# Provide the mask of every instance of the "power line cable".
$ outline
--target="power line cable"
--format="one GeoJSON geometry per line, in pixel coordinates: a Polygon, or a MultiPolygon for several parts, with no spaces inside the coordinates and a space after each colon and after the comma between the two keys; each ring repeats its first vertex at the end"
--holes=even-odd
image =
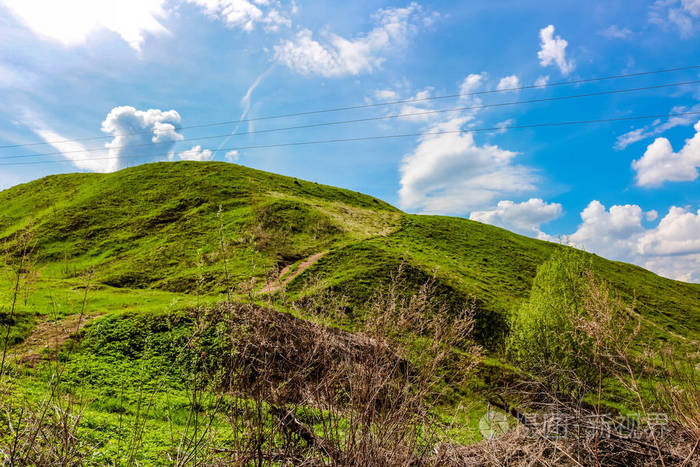
{"type": "MultiPolygon", "coordinates": [[[[405,138],[406,137],[419,137],[448,134],[505,131],[509,130],[563,126],[568,126],[588,124],[662,118],[691,115],[700,115],[700,111],[694,112],[685,112],[662,114],[597,119],[573,121],[540,123],[466,129],[438,131],[433,132],[413,133],[346,138],[270,144],[264,145],[242,146],[216,149],[211,152],[248,150],[323,144],[405,138]]],[[[0,166],[7,166],[61,163],[69,163],[139,157],[145,157],[141,155],[123,155],[95,158],[67,159],[56,161],[40,161],[5,163],[0,163],[0,166]]],[[[165,154],[149,155],[149,157],[168,157],[170,153],[165,154]]]]}
{"type": "MultiPolygon", "coordinates": [[[[160,145],[222,138],[232,136],[237,136],[321,127],[392,119],[421,116],[451,112],[527,104],[566,100],[640,91],[663,88],[696,84],[700,83],[700,80],[635,88],[621,89],[554,97],[525,100],[443,109],[397,114],[385,116],[336,121],[277,128],[250,131],[233,134],[229,133],[189,138],[185,138],[175,141],[143,143],[112,146],[107,149],[117,149],[154,146],[160,145]]],[[[87,153],[98,151],[105,151],[106,147],[73,150],[5,156],[0,156],[0,160],[23,158],[30,158],[62,154],[87,153]]]]}
{"type": "MultiPolygon", "coordinates": [[[[314,110],[241,119],[206,123],[179,127],[178,130],[186,129],[201,128],[266,120],[296,117],[309,115],[394,105],[463,97],[532,89],[541,89],[569,85],[574,85],[618,79],[622,79],[697,69],[700,69],[700,65],[686,66],[649,71],[573,80],[498,89],[478,91],[421,98],[407,99],[384,102],[314,110]]],[[[152,131],[131,132],[113,135],[105,135],[59,140],[8,145],[0,145],[0,149],[63,143],[112,138],[118,136],[127,136],[143,134],[150,134],[154,132],[162,132],[171,130],[156,130],[152,131]]]]}

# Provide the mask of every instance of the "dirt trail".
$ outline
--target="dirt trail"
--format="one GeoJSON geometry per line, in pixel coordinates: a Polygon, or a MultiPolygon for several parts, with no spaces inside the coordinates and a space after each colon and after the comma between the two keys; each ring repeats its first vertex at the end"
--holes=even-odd
{"type": "Polygon", "coordinates": [[[51,321],[45,319],[37,324],[25,341],[12,348],[8,356],[10,361],[16,361],[33,366],[40,362],[45,356],[44,350],[60,348],[69,338],[91,321],[103,315],[104,313],[86,315],[74,314],[57,321],[51,321]]]}
{"type": "Polygon", "coordinates": [[[307,258],[301,262],[293,272],[289,272],[293,266],[293,264],[291,264],[282,269],[276,280],[267,284],[261,289],[259,293],[264,294],[277,292],[302,273],[318,261],[323,256],[328,252],[319,252],[307,258]]]}

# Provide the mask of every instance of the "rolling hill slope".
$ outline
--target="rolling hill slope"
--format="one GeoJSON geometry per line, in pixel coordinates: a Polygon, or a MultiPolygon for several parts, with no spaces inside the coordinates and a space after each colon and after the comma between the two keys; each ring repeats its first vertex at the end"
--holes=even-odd
{"type": "MultiPolygon", "coordinates": [[[[117,289],[149,289],[181,294],[204,293],[214,296],[254,278],[259,288],[285,266],[295,267],[307,258],[322,252],[311,265],[288,282],[288,292],[297,297],[330,287],[348,296],[352,314],[402,263],[408,277],[417,284],[434,275],[440,290],[458,306],[471,296],[480,303],[479,333],[485,343],[502,335],[507,314],[528,296],[536,269],[559,245],[528,238],[495,227],[460,218],[404,214],[393,206],[367,195],[224,163],[179,162],[150,164],[107,174],[75,174],[51,176],[0,192],[0,240],[11,246],[16,233],[25,228],[33,232],[36,259],[42,267],[42,281],[72,281],[88,269],[94,270],[96,283],[117,289]],[[308,288],[311,277],[323,280],[308,288]]],[[[696,340],[700,334],[700,285],[669,280],[632,265],[610,261],[591,255],[595,270],[628,298],[636,297],[638,310],[662,340],[676,333],[696,340]]]]}
{"type": "MultiPolygon", "coordinates": [[[[325,424],[313,391],[298,404],[309,387],[335,388],[342,367],[352,383],[358,374],[370,377],[362,394],[382,394],[421,368],[431,370],[419,378],[440,394],[430,409],[431,419],[453,441],[465,445],[482,440],[481,422],[490,411],[492,395],[519,382],[537,381],[542,375],[526,373],[503,350],[510,317],[530,295],[538,267],[563,247],[462,218],[407,214],[371,196],[225,163],[176,162],[144,165],[109,174],[54,175],[0,192],[0,238],[5,252],[0,284],[0,328],[9,347],[0,382],[0,409],[17,417],[45,410],[47,400],[61,408],[55,413],[82,413],[72,430],[95,465],[117,464],[163,465],[191,433],[191,419],[209,418],[211,443],[221,455],[253,431],[229,422],[229,404],[259,404],[245,424],[264,416],[258,428],[272,426],[284,406],[321,436],[325,424]],[[451,312],[476,303],[475,327],[455,341],[436,345],[429,335],[450,335],[451,312]],[[224,392],[221,380],[248,370],[239,391],[224,392]],[[420,366],[431,350],[444,357],[439,366],[420,366]],[[415,292],[430,280],[439,300],[415,292]],[[18,252],[28,239],[32,261],[18,261],[18,252]],[[374,294],[389,290],[407,294],[383,301],[374,294]],[[376,376],[381,368],[398,370],[397,379],[376,376]],[[290,399],[278,398],[300,377],[290,399]],[[253,386],[270,392],[257,400],[253,386]],[[266,389],[267,377],[271,370],[276,382],[266,389]],[[421,322],[432,323],[433,328],[411,327],[421,322]],[[464,369],[470,379],[456,377],[464,369]],[[372,335],[373,324],[384,330],[372,335]]],[[[668,280],[638,267],[585,254],[595,274],[611,283],[643,319],[635,343],[658,347],[671,342],[677,354],[695,366],[700,330],[700,285],[668,280]]],[[[602,381],[603,406],[612,410],[637,410],[636,401],[611,376],[602,381]]],[[[5,436],[14,417],[0,420],[0,446],[15,443],[5,436]]],[[[425,394],[411,381],[399,393],[425,394]]],[[[346,411],[345,392],[339,390],[335,407],[346,411]]],[[[410,423],[402,426],[416,436],[418,427],[410,423]]],[[[56,425],[53,418],[43,425],[47,431],[56,425]]],[[[385,405],[381,396],[369,405],[385,405]]],[[[654,383],[651,372],[644,381],[654,383]]]]}

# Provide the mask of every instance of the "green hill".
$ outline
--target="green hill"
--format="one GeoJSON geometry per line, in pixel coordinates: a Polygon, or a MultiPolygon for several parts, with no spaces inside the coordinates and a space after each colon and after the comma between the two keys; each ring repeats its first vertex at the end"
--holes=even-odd
{"type": "MultiPolygon", "coordinates": [[[[377,425],[399,437],[392,449],[409,452],[426,441],[413,414],[402,407],[421,407],[434,384],[443,396],[429,411],[451,440],[465,444],[480,440],[479,418],[487,412],[489,393],[512,382],[538,378],[511,366],[503,348],[510,318],[530,294],[538,267],[564,246],[518,235],[503,229],[460,218],[406,214],[383,201],[359,193],[225,163],[176,162],[144,165],[109,174],[72,174],[51,176],[0,192],[0,240],[4,246],[4,274],[0,276],[0,343],[7,342],[7,363],[0,372],[0,410],[9,415],[0,422],[0,449],[21,447],[28,464],[61,463],[78,451],[88,465],[168,465],[184,451],[198,456],[198,420],[208,418],[205,431],[216,455],[244,451],[240,443],[256,441],[251,430],[268,437],[264,451],[274,453],[277,440],[286,439],[296,450],[300,444],[274,431],[279,422],[289,423],[292,409],[295,430],[305,426],[337,442],[352,428],[362,432],[367,425],[348,416],[346,388],[352,388],[360,374],[367,379],[356,390],[368,394],[377,425]],[[456,310],[475,306],[473,341],[450,337],[456,310]],[[326,411],[308,388],[331,388],[333,402],[326,411]],[[386,427],[381,405],[390,410],[396,402],[397,426],[386,427]],[[414,294],[430,282],[439,302],[426,301],[414,294]],[[431,337],[441,334],[446,343],[431,348],[431,337]],[[22,422],[26,432],[14,431],[14,419],[22,422]],[[471,375],[467,381],[457,378],[464,371],[471,375]],[[255,429],[237,426],[242,419],[255,429]]],[[[639,267],[585,254],[586,261],[641,317],[641,333],[635,342],[658,349],[667,342],[696,359],[700,328],[700,286],[662,278],[639,267]]],[[[608,408],[634,407],[637,403],[611,376],[604,381],[604,402],[608,408]]],[[[306,431],[303,445],[316,439],[306,431]]],[[[644,379],[653,383],[653,368],[644,379]]]]}
{"type": "MultiPolygon", "coordinates": [[[[42,281],[74,281],[88,269],[94,270],[96,282],[115,290],[136,289],[191,295],[197,293],[214,296],[254,278],[258,288],[286,266],[294,267],[318,252],[325,255],[287,283],[287,291],[297,298],[328,287],[349,297],[350,314],[402,265],[416,285],[434,275],[441,289],[456,305],[473,296],[479,304],[479,334],[485,343],[500,337],[507,314],[528,296],[536,269],[559,245],[517,235],[502,229],[461,218],[404,214],[385,202],[363,194],[224,163],[179,162],[144,165],[110,174],[69,174],[48,177],[0,192],[0,240],[11,246],[16,232],[26,228],[32,232],[42,281]],[[311,277],[317,281],[312,288],[308,282],[311,277]]],[[[639,313],[648,320],[654,336],[665,340],[676,334],[695,340],[700,334],[700,285],[669,280],[632,265],[610,261],[595,256],[592,260],[597,273],[629,298],[635,297],[639,313]]]]}

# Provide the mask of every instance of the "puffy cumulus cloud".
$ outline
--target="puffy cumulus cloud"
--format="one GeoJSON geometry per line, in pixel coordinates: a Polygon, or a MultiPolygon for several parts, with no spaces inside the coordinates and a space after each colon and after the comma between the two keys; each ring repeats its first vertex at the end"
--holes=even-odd
{"type": "Polygon", "coordinates": [[[691,254],[680,256],[663,256],[646,258],[643,263],[639,263],[644,267],[664,277],[687,282],[700,283],[700,254],[691,254]]]}
{"type": "Polygon", "coordinates": [[[581,213],[582,223],[575,232],[568,237],[568,242],[576,246],[595,252],[607,257],[615,257],[621,252],[630,252],[634,247],[635,238],[643,232],[642,219],[644,213],[638,205],[615,205],[608,210],[603,204],[594,199],[581,213]]]}
{"type": "MultiPolygon", "coordinates": [[[[400,168],[399,204],[405,209],[420,212],[465,215],[472,211],[490,208],[499,200],[533,191],[538,178],[533,169],[516,163],[517,153],[492,144],[478,144],[468,128],[476,124],[476,117],[481,109],[470,109],[430,115],[423,123],[423,135],[417,140],[415,149],[403,157],[400,168]]],[[[479,90],[485,85],[486,73],[468,75],[460,84],[460,103],[479,105],[481,101],[478,96],[468,95],[479,90]]],[[[496,124],[497,128],[512,125],[512,119],[496,124]]]]}
{"type": "Polygon", "coordinates": [[[686,39],[694,36],[697,31],[697,21],[700,16],[700,0],[658,0],[650,6],[649,13],[649,23],[660,25],[666,29],[676,30],[679,33],[680,37],[686,39]]]}
{"type": "Polygon", "coordinates": [[[667,181],[692,181],[698,177],[697,167],[700,166],[700,120],[693,126],[696,132],[694,136],[686,141],[684,146],[678,153],[674,152],[670,141],[666,138],[658,138],[648,146],[643,156],[639,159],[632,162],[632,167],[636,172],[637,185],[647,187],[659,186],[667,181]]]}
{"type": "Polygon", "coordinates": [[[573,71],[575,67],[573,61],[566,59],[566,48],[569,43],[558,35],[555,38],[554,33],[555,29],[553,25],[549,25],[539,31],[541,49],[538,52],[538,56],[541,66],[545,67],[554,64],[558,67],[563,75],[567,75],[573,71]]]}
{"type": "Polygon", "coordinates": [[[562,213],[562,205],[558,203],[548,203],[538,198],[532,198],[519,204],[508,200],[499,201],[495,209],[482,211],[473,211],[470,215],[470,219],[485,223],[502,227],[522,234],[536,236],[542,238],[548,237],[540,229],[541,225],[547,223],[560,217],[562,213]]]}
{"type": "Polygon", "coordinates": [[[189,150],[182,151],[178,155],[180,160],[195,161],[208,161],[213,159],[213,152],[208,149],[204,149],[199,145],[195,145],[189,150]]]}
{"type": "Polygon", "coordinates": [[[568,243],[612,259],[630,262],[640,265],[666,277],[687,281],[700,282],[700,239],[697,234],[700,230],[700,209],[695,213],[685,208],[672,206],[656,227],[645,227],[642,221],[644,217],[648,223],[655,220],[658,214],[656,211],[643,212],[639,205],[614,205],[608,209],[595,199],[581,213],[582,223],[574,233],[567,237],[568,243]]]}
{"type": "Polygon", "coordinates": [[[113,165],[110,169],[114,170],[129,165],[133,165],[171,158],[174,144],[184,138],[178,131],[181,120],[180,116],[176,110],[163,111],[158,109],[138,110],[130,106],[121,106],[113,108],[102,123],[102,132],[115,136],[112,140],[105,144],[113,165]]]}
{"type": "Polygon", "coordinates": [[[274,47],[274,60],[299,73],[306,75],[319,75],[325,77],[334,77],[371,72],[382,65],[385,59],[384,54],[393,48],[401,46],[417,31],[420,25],[425,25],[431,16],[426,14],[420,5],[414,2],[404,8],[393,8],[381,9],[373,16],[378,25],[366,34],[353,39],[347,39],[326,30],[322,35],[322,42],[315,40],[311,31],[307,29],[300,30],[293,39],[284,41],[274,47]]]}
{"type": "Polygon", "coordinates": [[[234,28],[241,28],[246,31],[252,31],[258,23],[263,25],[264,29],[269,32],[277,32],[282,26],[287,27],[291,27],[291,20],[280,11],[281,7],[280,3],[267,0],[185,0],[189,3],[195,4],[203,9],[206,14],[213,18],[221,20],[227,27],[234,28]]]}
{"type": "Polygon", "coordinates": [[[166,14],[163,7],[167,0],[121,0],[116,7],[112,0],[72,0],[54,1],[32,0],[0,0],[6,7],[30,29],[40,37],[58,42],[68,46],[80,45],[86,43],[91,33],[104,29],[116,33],[134,49],[140,51],[147,34],[163,34],[168,32],[158,19],[166,14]]]}
{"type": "Polygon", "coordinates": [[[230,150],[232,151],[228,151],[225,155],[225,159],[229,162],[236,162],[240,159],[240,155],[239,151],[235,150],[230,150]]]}
{"type": "Polygon", "coordinates": [[[413,152],[404,156],[400,169],[400,188],[399,193],[400,205],[405,209],[423,212],[454,214],[465,214],[470,211],[487,206],[496,199],[503,198],[509,194],[526,192],[534,189],[536,178],[532,169],[513,163],[518,153],[487,144],[480,146],[476,144],[471,133],[461,131],[462,127],[472,119],[468,116],[453,116],[449,119],[432,125],[429,132],[442,134],[431,134],[422,136],[413,152]]]}
{"type": "Polygon", "coordinates": [[[514,90],[514,88],[520,87],[520,82],[519,78],[515,75],[511,75],[501,79],[498,84],[497,87],[498,90],[514,90]]]}
{"type": "Polygon", "coordinates": [[[700,253],[700,209],[695,213],[680,207],[670,207],[668,214],[661,220],[656,228],[645,232],[639,239],[637,245],[638,253],[644,255],[680,255],[700,253]]]}
{"type": "Polygon", "coordinates": [[[487,76],[486,72],[483,72],[479,74],[469,74],[463,81],[460,86],[460,98],[463,99],[468,98],[470,93],[476,92],[483,84],[487,76]]]}
{"type": "MultiPolygon", "coordinates": [[[[672,115],[665,120],[658,119],[643,127],[635,129],[618,136],[614,145],[614,149],[619,150],[623,150],[628,146],[639,141],[659,135],[675,127],[692,125],[697,117],[696,115],[672,115]]],[[[675,106],[670,109],[669,114],[692,113],[700,112],[700,104],[696,104],[690,107],[684,106],[675,106]]]]}

